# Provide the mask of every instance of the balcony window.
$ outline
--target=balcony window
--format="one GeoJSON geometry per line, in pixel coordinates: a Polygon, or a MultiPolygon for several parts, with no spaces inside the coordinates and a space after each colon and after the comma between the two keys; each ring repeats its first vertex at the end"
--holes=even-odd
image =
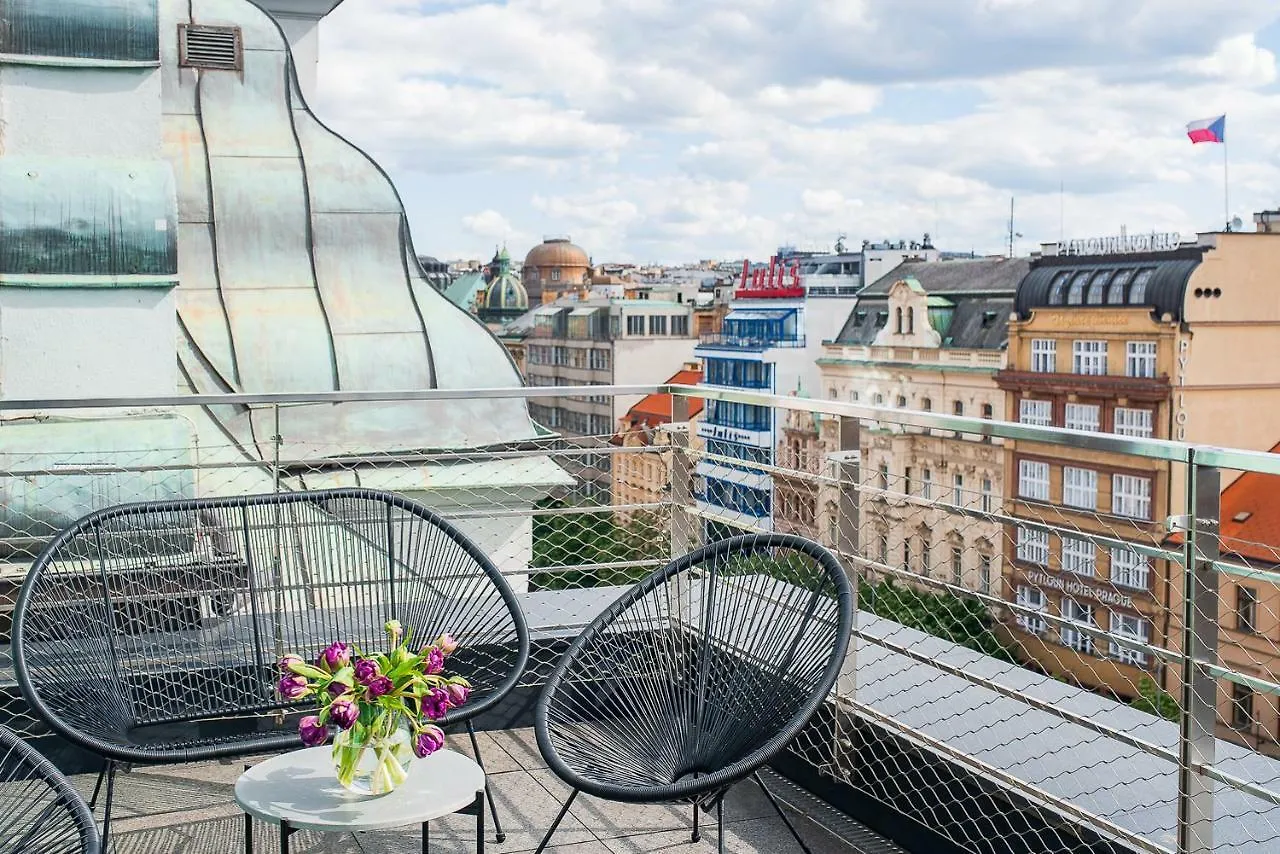
{"type": "Polygon", "coordinates": [[[1056,372],[1056,341],[1052,339],[1033,339],[1031,343],[1032,367],[1032,372],[1049,373],[1056,372]]]}
{"type": "Polygon", "coordinates": [[[1074,537],[1062,535],[1062,569],[1078,575],[1093,577],[1096,573],[1096,548],[1091,541],[1074,537]]]}
{"type": "Polygon", "coordinates": [[[964,482],[963,474],[955,474],[953,477],[953,486],[952,503],[959,507],[965,505],[964,482]]]}
{"type": "Polygon", "coordinates": [[[1045,462],[1029,460],[1019,460],[1019,496],[1026,499],[1038,501],[1047,501],[1049,497],[1049,464],[1045,462]]]}
{"type": "Polygon", "coordinates": [[[1254,691],[1246,686],[1232,683],[1231,710],[1231,724],[1233,728],[1241,730],[1251,730],[1255,721],[1254,714],[1254,691]]]}
{"type": "Polygon", "coordinates": [[[1131,549],[1125,548],[1112,548],[1111,553],[1111,560],[1110,579],[1113,585],[1138,590],[1147,590],[1149,586],[1150,563],[1146,557],[1131,549]]]}
{"type": "Polygon", "coordinates": [[[643,336],[645,333],[645,318],[641,315],[627,315],[626,322],[627,335],[632,336],[643,336]]]}
{"type": "MultiPolygon", "coordinates": [[[[1147,645],[1150,641],[1150,624],[1139,616],[1112,612],[1110,619],[1110,632],[1114,635],[1147,645]]],[[[1109,645],[1109,652],[1112,657],[1123,663],[1136,666],[1146,666],[1149,656],[1144,652],[1123,646],[1113,641],[1109,645]]]]}
{"type": "Polygon", "coordinates": [[[1236,589],[1236,629],[1241,632],[1252,634],[1257,632],[1257,592],[1255,588],[1239,585],[1236,589]]]}
{"type": "Polygon", "coordinates": [[[1147,520],[1151,519],[1151,479],[1132,475],[1114,474],[1112,480],[1112,513],[1116,515],[1147,520]]]}
{"type": "Polygon", "coordinates": [[[1097,509],[1097,471],[1067,466],[1063,468],[1063,503],[1068,506],[1092,511],[1097,509]]]}
{"type": "MultiPolygon", "coordinates": [[[[1062,602],[1062,617],[1066,620],[1084,626],[1097,628],[1093,606],[1080,603],[1067,597],[1062,602]]],[[[1092,655],[1094,651],[1094,645],[1092,636],[1085,632],[1070,628],[1063,628],[1060,633],[1061,644],[1082,653],[1092,655]]]]}
{"type": "Polygon", "coordinates": [[[1118,435],[1146,438],[1153,436],[1153,425],[1152,410],[1144,409],[1117,407],[1114,411],[1114,433],[1118,435]]]}
{"type": "Polygon", "coordinates": [[[1125,288],[1134,274],[1132,269],[1124,269],[1117,272],[1111,281],[1108,289],[1107,304],[1122,305],[1125,303],[1125,288]]]}
{"type": "Polygon", "coordinates": [[[991,514],[994,510],[994,493],[992,480],[985,477],[982,481],[982,497],[981,502],[982,512],[991,514]]]}
{"type": "MultiPolygon", "coordinates": [[[[1044,593],[1037,588],[1026,586],[1019,586],[1016,592],[1015,603],[1024,608],[1037,612],[1046,612],[1046,599],[1044,593]]],[[[1016,622],[1024,630],[1032,634],[1041,635],[1046,632],[1046,621],[1038,615],[1020,612],[1016,612],[1016,622]]]]}
{"type": "Polygon", "coordinates": [[[1024,562],[1040,565],[1047,565],[1049,560],[1049,535],[1047,531],[1019,527],[1017,531],[1017,557],[1024,562]]]}
{"type": "Polygon", "coordinates": [[[1096,404],[1066,403],[1064,416],[1064,426],[1069,429],[1089,431],[1100,431],[1100,406],[1096,404]]]}
{"type": "Polygon", "coordinates": [[[1156,374],[1156,364],[1157,346],[1156,342],[1144,341],[1131,341],[1126,343],[1126,376],[1140,378],[1154,378],[1156,374]]]}
{"type": "Polygon", "coordinates": [[[1103,340],[1075,340],[1073,344],[1073,372],[1082,375],[1104,376],[1107,372],[1107,342],[1103,340]]]}
{"type": "Polygon", "coordinates": [[[927,468],[923,470],[923,475],[921,491],[921,496],[927,500],[932,500],[932,490],[933,480],[932,471],[927,468]]]}
{"type": "Polygon", "coordinates": [[[665,336],[667,333],[667,315],[651,315],[649,318],[649,334],[656,336],[665,336]]]}
{"type": "Polygon", "coordinates": [[[1052,426],[1052,401],[1046,400],[1033,400],[1024,398],[1019,401],[1019,419],[1020,423],[1036,426],[1052,426]]]}
{"type": "Polygon", "coordinates": [[[749,431],[764,432],[772,429],[772,410],[767,407],[741,403],[711,400],[707,404],[707,423],[749,431]]]}

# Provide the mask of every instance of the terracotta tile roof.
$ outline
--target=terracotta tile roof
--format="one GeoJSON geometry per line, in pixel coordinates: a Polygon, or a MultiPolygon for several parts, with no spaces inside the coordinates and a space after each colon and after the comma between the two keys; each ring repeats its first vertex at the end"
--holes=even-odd
{"type": "MultiPolygon", "coordinates": [[[[1241,475],[1224,490],[1221,497],[1221,548],[1223,552],[1270,564],[1280,564],[1280,500],[1280,476],[1247,472],[1241,475]]],[[[1271,449],[1271,453],[1280,453],[1280,443],[1271,449]]]]}
{"type": "MultiPolygon", "coordinates": [[[[651,427],[671,422],[672,413],[672,394],[649,394],[627,412],[626,418],[629,424],[634,425],[642,423],[651,427]]],[[[702,376],[701,370],[683,369],[667,380],[667,383],[679,385],[695,385],[701,382],[702,376]]],[[[699,398],[690,399],[690,417],[695,416],[703,410],[703,400],[699,398]]]]}

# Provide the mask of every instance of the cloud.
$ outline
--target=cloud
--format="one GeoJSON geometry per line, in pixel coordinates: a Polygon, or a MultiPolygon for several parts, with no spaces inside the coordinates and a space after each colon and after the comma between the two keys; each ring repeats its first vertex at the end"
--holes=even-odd
{"type": "Polygon", "coordinates": [[[516,232],[509,221],[500,213],[490,208],[474,214],[466,215],[461,218],[462,227],[471,234],[488,239],[504,241],[523,236],[516,232]]]}

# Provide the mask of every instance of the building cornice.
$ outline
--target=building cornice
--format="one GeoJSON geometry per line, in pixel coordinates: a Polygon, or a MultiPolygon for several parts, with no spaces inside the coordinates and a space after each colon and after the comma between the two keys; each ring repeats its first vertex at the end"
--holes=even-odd
{"type": "Polygon", "coordinates": [[[1005,369],[996,373],[995,378],[998,387],[1007,391],[1031,391],[1046,394],[1077,394],[1094,397],[1122,397],[1132,400],[1157,403],[1167,401],[1172,394],[1172,385],[1167,375],[1156,378],[1143,378],[1021,371],[1005,369]]]}

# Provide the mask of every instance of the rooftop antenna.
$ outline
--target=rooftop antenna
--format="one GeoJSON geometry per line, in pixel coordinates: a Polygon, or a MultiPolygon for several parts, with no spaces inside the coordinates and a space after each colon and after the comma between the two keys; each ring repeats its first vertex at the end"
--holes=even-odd
{"type": "Polygon", "coordinates": [[[1013,259],[1014,255],[1015,239],[1023,237],[1021,233],[1014,232],[1014,209],[1015,199],[1011,195],[1008,234],[1008,257],[1013,259]]]}
{"type": "Polygon", "coordinates": [[[1060,179],[1060,217],[1059,240],[1059,246],[1063,243],[1065,235],[1064,223],[1065,221],[1065,182],[1060,179]]]}

